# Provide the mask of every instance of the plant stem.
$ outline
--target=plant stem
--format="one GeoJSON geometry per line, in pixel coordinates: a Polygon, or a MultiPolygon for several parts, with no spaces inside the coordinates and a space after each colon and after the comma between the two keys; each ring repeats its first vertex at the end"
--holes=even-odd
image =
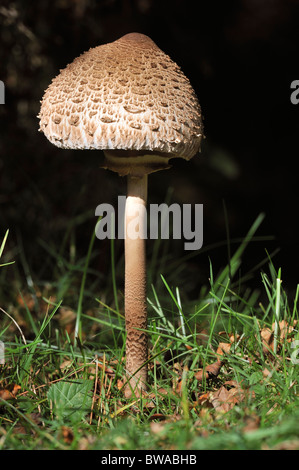
{"type": "Polygon", "coordinates": [[[280,293],[281,281],[280,276],[281,278],[280,271],[279,269],[278,277],[276,280],[276,296],[275,315],[275,320],[274,339],[274,354],[278,353],[277,352],[277,346],[279,327],[280,307],[280,293]]]}

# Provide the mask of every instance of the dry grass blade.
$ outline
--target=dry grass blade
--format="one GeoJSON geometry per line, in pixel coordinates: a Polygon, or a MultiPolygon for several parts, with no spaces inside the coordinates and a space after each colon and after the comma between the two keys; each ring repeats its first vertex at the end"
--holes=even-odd
{"type": "MultiPolygon", "coordinates": [[[[27,344],[25,337],[21,329],[18,324],[14,319],[13,317],[8,314],[5,310],[0,307],[0,310],[14,323],[20,333],[20,334],[25,345],[27,344]]],[[[28,352],[28,349],[27,350],[28,352]]]]}

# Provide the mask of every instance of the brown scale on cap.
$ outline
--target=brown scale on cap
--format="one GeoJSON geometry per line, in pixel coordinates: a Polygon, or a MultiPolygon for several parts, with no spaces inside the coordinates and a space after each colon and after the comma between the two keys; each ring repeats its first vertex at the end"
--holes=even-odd
{"type": "Polygon", "coordinates": [[[105,151],[106,159],[105,166],[122,174],[144,174],[167,167],[169,158],[180,157],[188,160],[199,151],[202,137],[202,124],[200,107],[196,96],[188,80],[177,65],[149,38],[142,34],[132,33],[126,35],[114,42],[93,48],[81,55],[59,73],[47,89],[43,98],[40,113],[40,129],[52,143],[59,147],[75,149],[100,149],[105,151]]]}
{"type": "Polygon", "coordinates": [[[73,61],[54,79],[46,91],[41,104],[40,117],[40,129],[52,143],[61,148],[80,149],[99,149],[104,151],[105,157],[104,167],[117,172],[121,175],[128,175],[128,186],[125,216],[126,231],[125,244],[125,312],[127,337],[126,344],[126,396],[147,390],[147,371],[148,349],[147,343],[146,266],[145,237],[131,238],[128,228],[137,211],[139,215],[139,224],[143,225],[146,215],[147,185],[148,173],[169,167],[169,159],[179,157],[189,160],[199,151],[202,137],[201,110],[196,96],[188,80],[177,65],[144,34],[131,33],[112,43],[93,48],[73,61]]]}

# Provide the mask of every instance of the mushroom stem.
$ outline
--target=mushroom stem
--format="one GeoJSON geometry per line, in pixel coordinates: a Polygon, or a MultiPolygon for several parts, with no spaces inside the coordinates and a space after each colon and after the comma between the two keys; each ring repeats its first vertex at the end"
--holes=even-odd
{"type": "Polygon", "coordinates": [[[125,315],[127,339],[126,340],[126,372],[128,381],[125,387],[125,396],[130,397],[133,391],[137,391],[146,390],[147,384],[147,365],[148,355],[147,324],[146,291],[146,212],[147,190],[147,175],[140,177],[129,176],[127,182],[127,194],[125,216],[125,315]]]}

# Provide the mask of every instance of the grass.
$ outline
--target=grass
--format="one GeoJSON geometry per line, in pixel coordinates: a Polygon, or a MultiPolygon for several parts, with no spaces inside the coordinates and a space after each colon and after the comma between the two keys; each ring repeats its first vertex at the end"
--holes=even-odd
{"type": "MultiPolygon", "coordinates": [[[[283,269],[276,270],[269,253],[253,273],[261,288],[250,290],[246,283],[248,275],[240,276],[241,261],[248,245],[254,241],[263,218],[261,214],[229,257],[228,264],[218,273],[214,273],[212,256],[210,251],[210,268],[206,282],[197,298],[192,301],[186,297],[181,272],[186,260],[162,259],[163,272],[159,271],[159,257],[154,248],[157,277],[151,271],[150,278],[156,282],[149,285],[148,293],[150,353],[149,364],[150,386],[148,394],[140,399],[125,400],[122,393],[124,369],[124,343],[125,337],[122,293],[117,283],[122,277],[122,263],[116,266],[115,245],[111,243],[111,272],[100,292],[92,265],[96,253],[92,235],[87,254],[78,260],[74,254],[76,250],[69,250],[69,259],[62,257],[63,250],[47,249],[48,262],[55,266],[52,282],[34,282],[23,252],[26,280],[22,277],[16,267],[4,259],[0,269],[2,289],[1,321],[0,338],[5,347],[5,359],[0,366],[0,449],[138,450],[299,449],[298,412],[298,306],[299,286],[292,299],[283,286],[283,269]],[[8,269],[24,284],[19,290],[16,282],[7,296],[8,269]]],[[[6,253],[7,232],[0,246],[1,262],[6,253]]]]}

